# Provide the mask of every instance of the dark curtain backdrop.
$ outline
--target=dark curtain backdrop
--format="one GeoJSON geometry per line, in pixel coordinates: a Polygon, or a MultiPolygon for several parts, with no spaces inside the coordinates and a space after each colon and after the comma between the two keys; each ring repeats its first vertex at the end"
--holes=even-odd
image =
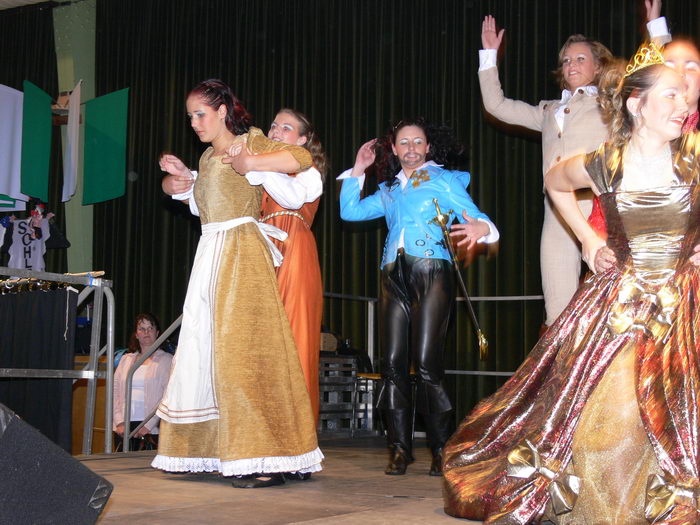
{"type": "MultiPolygon", "coordinates": [[[[540,295],[539,240],[542,217],[541,148],[538,135],[488,121],[482,111],[477,76],[481,23],[485,14],[493,14],[507,31],[500,67],[506,95],[532,102],[560,96],[550,73],[555,67],[559,47],[570,33],[584,33],[605,43],[618,55],[629,56],[640,42],[644,4],[635,0],[591,0],[586,2],[539,0],[432,0],[358,0],[351,2],[320,0],[99,0],[97,7],[97,95],[130,87],[128,156],[129,176],[126,197],[95,206],[95,263],[116,285],[118,338],[125,343],[132,316],[141,309],[155,311],[167,326],[180,312],[200,227],[182,205],[162,196],[157,159],[162,151],[174,152],[194,168],[204,148],[189,129],[184,110],[185,93],[199,80],[216,76],[228,82],[254,115],[256,124],[266,130],[278,107],[292,106],[311,116],[330,156],[330,171],[314,231],[318,239],[325,291],[374,297],[378,295],[378,269],[385,231],[382,221],[352,225],[339,220],[335,176],[352,165],[356,149],[366,140],[384,132],[391,121],[417,114],[451,125],[470,153],[467,167],[473,174],[470,193],[501,229],[500,253],[492,260],[479,259],[465,272],[472,295],[540,295]]],[[[477,312],[492,349],[487,363],[477,362],[473,332],[463,308],[459,305],[447,352],[447,368],[514,371],[536,339],[542,316],[542,303],[496,302],[478,305],[477,312]]],[[[361,347],[365,346],[366,320],[364,304],[328,299],[323,323],[361,347]]],[[[449,378],[459,417],[503,381],[491,378],[449,378]]],[[[676,32],[698,35],[698,2],[666,0],[664,10],[676,32]]]]}
{"type": "MultiPolygon", "coordinates": [[[[54,98],[58,96],[58,86],[57,63],[54,38],[53,10],[49,2],[46,3],[0,11],[0,84],[22,91],[24,80],[29,80],[54,98]]],[[[61,201],[62,189],[62,153],[60,127],[54,125],[49,170],[49,199],[47,210],[57,214],[53,220],[60,231],[65,232],[64,206],[61,201]]],[[[65,249],[51,249],[45,254],[46,272],[67,272],[67,257],[65,249]]],[[[0,264],[7,265],[8,256],[0,257],[0,264]]],[[[24,218],[26,213],[18,212],[17,216],[24,218]]],[[[0,217],[9,214],[0,212],[0,217]]]]}

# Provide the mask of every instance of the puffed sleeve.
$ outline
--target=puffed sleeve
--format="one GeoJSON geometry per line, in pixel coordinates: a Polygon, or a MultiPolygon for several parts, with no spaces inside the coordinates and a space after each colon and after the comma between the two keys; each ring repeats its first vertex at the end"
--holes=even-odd
{"type": "Polygon", "coordinates": [[[247,146],[250,151],[254,153],[268,153],[282,150],[287,151],[291,154],[300,165],[299,171],[304,171],[312,166],[312,158],[310,152],[306,149],[300,146],[290,145],[268,139],[260,129],[252,127],[248,132],[247,137],[247,146]]]}

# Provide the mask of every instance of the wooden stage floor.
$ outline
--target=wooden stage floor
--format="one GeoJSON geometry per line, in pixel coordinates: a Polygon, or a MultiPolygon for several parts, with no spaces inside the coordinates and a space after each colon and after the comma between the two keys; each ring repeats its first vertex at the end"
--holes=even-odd
{"type": "Polygon", "coordinates": [[[223,523],[272,525],[283,524],[403,524],[456,524],[474,523],[449,517],[443,512],[441,494],[441,478],[427,476],[431,456],[424,443],[418,440],[415,453],[416,459],[404,476],[385,476],[383,469],[388,459],[383,439],[367,437],[321,441],[321,447],[326,457],[323,471],[314,475],[310,481],[289,481],[281,486],[258,489],[234,489],[228,480],[213,474],[171,474],[154,470],[149,466],[154,452],[138,452],[127,454],[84,456],[78,458],[82,463],[114,484],[114,491],[97,524],[103,525],[115,523],[144,524],[210,524],[223,523]]]}

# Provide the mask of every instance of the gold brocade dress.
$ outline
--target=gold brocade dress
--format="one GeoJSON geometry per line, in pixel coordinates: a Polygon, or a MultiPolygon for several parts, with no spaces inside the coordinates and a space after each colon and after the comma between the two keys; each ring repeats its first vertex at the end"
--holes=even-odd
{"type": "Polygon", "coordinates": [[[695,134],[672,143],[674,184],[644,191],[621,191],[623,152],[608,145],[586,156],[586,168],[599,190],[609,232],[608,245],[615,253],[619,264],[605,272],[589,276],[560,317],[537,344],[513,377],[496,394],[482,401],[464,421],[446,445],[444,455],[444,495],[447,514],[498,524],[530,524],[545,519],[564,524],[699,524],[700,468],[700,325],[696,311],[700,302],[700,271],[688,261],[694,247],[700,240],[700,203],[698,197],[698,148],[695,134]]]}
{"type": "MultiPolygon", "coordinates": [[[[277,287],[277,282],[269,247],[258,223],[263,190],[261,186],[252,186],[209,148],[200,158],[199,173],[194,186],[194,197],[202,224],[202,237],[199,242],[185,300],[179,343],[167,389],[157,413],[162,418],[159,448],[152,466],[168,471],[217,471],[226,476],[259,473],[319,471],[323,456],[318,448],[313,414],[292,334],[277,287]]],[[[255,153],[286,149],[295,156],[304,170],[311,165],[311,157],[305,149],[269,141],[257,128],[251,128],[246,138],[249,149],[255,153]]]]}

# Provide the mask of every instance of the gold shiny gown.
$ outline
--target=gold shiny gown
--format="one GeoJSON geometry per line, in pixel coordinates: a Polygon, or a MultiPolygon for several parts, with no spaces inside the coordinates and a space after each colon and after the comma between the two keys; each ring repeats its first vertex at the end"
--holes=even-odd
{"type": "Polygon", "coordinates": [[[544,335],[512,378],[494,395],[482,401],[465,419],[446,445],[444,453],[444,500],[447,514],[498,524],[529,524],[545,519],[567,524],[699,523],[697,506],[700,493],[700,364],[699,341],[700,271],[688,261],[700,234],[697,140],[694,135],[672,143],[673,184],[643,191],[621,191],[624,153],[606,144],[586,157],[586,168],[599,189],[609,231],[608,245],[615,253],[619,264],[608,271],[588,277],[557,321],[544,335]]]}
{"type": "MultiPolygon", "coordinates": [[[[185,301],[179,342],[167,390],[157,412],[161,419],[159,449],[152,466],[168,471],[217,471],[226,476],[281,472],[312,472],[320,470],[322,455],[318,448],[313,414],[292,334],[277,287],[277,282],[269,247],[258,222],[263,191],[262,186],[252,186],[209,148],[200,158],[199,173],[194,186],[194,198],[202,224],[202,237],[199,242],[185,301]]],[[[246,137],[248,148],[255,153],[286,149],[295,156],[304,170],[311,165],[311,157],[305,149],[269,141],[259,129],[252,128],[246,137]]]]}

